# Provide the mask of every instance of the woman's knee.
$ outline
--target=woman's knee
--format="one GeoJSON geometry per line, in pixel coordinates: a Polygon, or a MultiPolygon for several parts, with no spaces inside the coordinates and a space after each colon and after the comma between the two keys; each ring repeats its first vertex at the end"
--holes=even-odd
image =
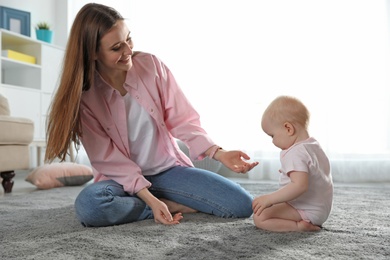
{"type": "Polygon", "coordinates": [[[226,218],[246,218],[250,217],[253,213],[252,206],[253,197],[245,190],[240,187],[230,191],[230,194],[225,196],[225,197],[221,202],[217,208],[219,209],[214,214],[226,218]]]}
{"type": "Polygon", "coordinates": [[[122,186],[112,181],[104,181],[102,182],[93,184],[84,188],[77,197],[75,203],[75,208],[77,217],[82,224],[83,225],[89,227],[107,226],[123,224],[145,219],[152,218],[152,212],[143,201],[136,197],[131,196],[123,190],[122,186]]]}
{"type": "Polygon", "coordinates": [[[92,226],[96,226],[97,212],[99,209],[101,201],[97,198],[99,197],[97,193],[101,193],[91,185],[89,185],[82,190],[77,197],[75,201],[75,206],[76,216],[83,226],[89,227],[92,226]]]}
{"type": "Polygon", "coordinates": [[[222,188],[226,189],[223,191],[224,195],[224,199],[218,199],[223,209],[224,213],[222,213],[222,217],[235,218],[246,218],[250,217],[253,213],[252,207],[253,197],[250,193],[243,188],[237,183],[233,183],[228,181],[226,186],[222,188]]]}
{"type": "Polygon", "coordinates": [[[252,206],[253,197],[245,192],[245,193],[241,195],[240,199],[237,200],[236,205],[234,205],[233,210],[233,217],[240,218],[246,218],[250,217],[253,213],[252,206]]]}
{"type": "Polygon", "coordinates": [[[87,186],[83,189],[77,197],[75,201],[75,209],[77,217],[83,226],[89,227],[96,226],[107,226],[115,223],[110,220],[109,212],[111,207],[110,205],[116,195],[114,193],[120,187],[117,183],[109,181],[104,181],[100,183],[95,183],[87,186]]]}

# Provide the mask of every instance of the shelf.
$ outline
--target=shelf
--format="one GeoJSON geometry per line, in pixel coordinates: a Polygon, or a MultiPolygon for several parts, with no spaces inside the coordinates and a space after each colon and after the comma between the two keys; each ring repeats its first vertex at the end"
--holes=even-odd
{"type": "Polygon", "coordinates": [[[36,40],[33,39],[24,35],[17,33],[4,29],[0,29],[0,30],[2,34],[2,40],[3,44],[23,45],[27,45],[34,44],[40,45],[41,43],[36,40]]]}
{"type": "Polygon", "coordinates": [[[34,139],[45,139],[45,125],[48,108],[50,104],[53,93],[56,88],[58,79],[60,75],[63,56],[64,52],[63,48],[39,41],[26,36],[3,29],[0,29],[0,48],[1,52],[0,61],[0,93],[7,97],[13,114],[22,117],[29,118],[34,121],[34,139]],[[35,63],[29,63],[22,59],[26,58],[28,62],[28,55],[35,58],[35,63]]]}
{"type": "Polygon", "coordinates": [[[0,32],[2,36],[2,45],[3,43],[2,49],[5,49],[4,46],[12,45],[13,46],[27,46],[25,45],[43,46],[41,45],[49,46],[52,48],[58,49],[62,51],[63,51],[63,47],[55,45],[56,44],[49,43],[42,41],[17,33],[4,29],[0,28],[0,32]]]}
{"type": "Polygon", "coordinates": [[[1,84],[1,87],[3,91],[8,92],[10,90],[22,91],[27,92],[25,91],[32,93],[40,93],[42,92],[38,89],[28,88],[22,86],[18,86],[10,84],[3,84],[5,83],[1,84]]]}
{"type": "Polygon", "coordinates": [[[24,62],[11,59],[5,57],[1,57],[1,84],[12,85],[12,86],[28,88],[29,89],[41,89],[41,65],[38,65],[24,62]]]}
{"type": "Polygon", "coordinates": [[[2,65],[2,69],[18,69],[22,67],[28,69],[28,68],[35,69],[41,69],[41,67],[40,65],[24,62],[4,57],[1,57],[2,65]]]}

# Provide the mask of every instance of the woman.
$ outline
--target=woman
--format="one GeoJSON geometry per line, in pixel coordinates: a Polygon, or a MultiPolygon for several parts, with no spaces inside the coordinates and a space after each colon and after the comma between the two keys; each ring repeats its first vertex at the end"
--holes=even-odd
{"type": "Polygon", "coordinates": [[[223,217],[248,217],[253,213],[251,209],[252,196],[237,184],[217,174],[204,170],[194,168],[190,160],[178,147],[175,138],[183,141],[189,148],[191,159],[200,160],[208,156],[217,160],[237,173],[245,173],[257,165],[257,162],[248,163],[249,156],[240,151],[226,151],[216,145],[201,126],[199,116],[181,91],[169,69],[156,57],[150,54],[133,52],[133,43],[123,18],[115,9],[99,4],[91,3],[85,5],[77,14],[71,30],[65,56],[63,71],[59,87],[52,104],[48,122],[47,137],[46,161],[52,161],[57,157],[64,160],[72,141],[77,144],[82,143],[86,151],[94,171],[94,183],[84,188],[77,198],[75,204],[77,216],[84,226],[104,226],[122,224],[152,218],[158,223],[167,224],[178,224],[182,217],[182,213],[203,212],[223,217]]]}

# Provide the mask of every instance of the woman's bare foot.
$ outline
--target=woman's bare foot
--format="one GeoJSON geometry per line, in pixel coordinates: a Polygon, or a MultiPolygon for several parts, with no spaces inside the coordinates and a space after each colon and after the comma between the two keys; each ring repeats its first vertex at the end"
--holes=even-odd
{"type": "Polygon", "coordinates": [[[184,213],[195,213],[198,211],[191,208],[175,202],[162,198],[159,199],[164,202],[167,206],[170,212],[174,214],[175,213],[179,212],[184,213]]]}
{"type": "Polygon", "coordinates": [[[304,221],[305,220],[302,220],[298,222],[297,223],[299,231],[320,231],[321,229],[321,227],[314,225],[312,223],[304,221]]]}

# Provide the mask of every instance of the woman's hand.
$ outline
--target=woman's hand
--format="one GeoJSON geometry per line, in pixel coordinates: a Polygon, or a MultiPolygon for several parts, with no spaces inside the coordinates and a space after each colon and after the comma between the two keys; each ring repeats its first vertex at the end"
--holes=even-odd
{"type": "Polygon", "coordinates": [[[228,168],[233,171],[237,173],[245,173],[249,171],[259,164],[258,162],[249,162],[245,160],[250,160],[250,158],[246,153],[237,150],[227,151],[221,149],[219,150],[218,150],[214,156],[214,158],[222,163],[228,168]]]}
{"type": "Polygon", "coordinates": [[[179,212],[173,215],[170,212],[167,205],[162,201],[158,199],[152,194],[150,192],[147,188],[144,188],[137,193],[137,196],[143,200],[147,205],[149,205],[153,212],[155,222],[167,225],[179,224],[181,222],[179,222],[183,217],[181,212],[179,212]]]}
{"type": "Polygon", "coordinates": [[[153,213],[155,222],[158,223],[168,225],[179,224],[181,219],[183,218],[182,213],[177,213],[172,216],[166,204],[163,202],[157,199],[151,206],[153,213]]]}

